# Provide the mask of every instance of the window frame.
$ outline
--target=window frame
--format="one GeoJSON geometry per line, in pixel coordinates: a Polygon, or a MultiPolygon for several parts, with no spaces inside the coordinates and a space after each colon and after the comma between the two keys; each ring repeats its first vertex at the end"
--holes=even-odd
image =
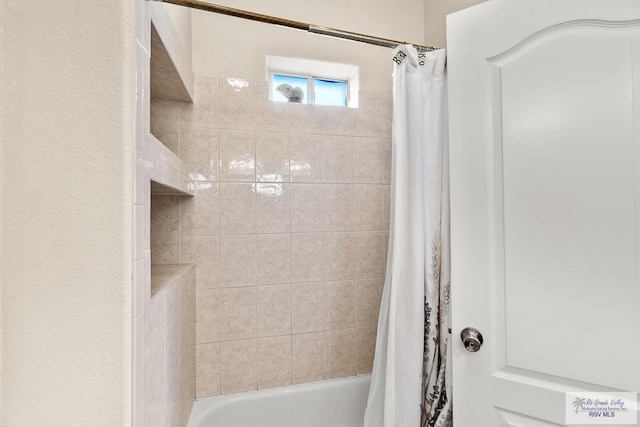
{"type": "Polygon", "coordinates": [[[350,80],[348,79],[312,74],[297,73],[281,70],[269,70],[269,100],[274,101],[272,96],[274,89],[273,85],[274,81],[274,75],[278,75],[288,77],[303,78],[307,79],[307,92],[308,98],[305,104],[310,105],[327,105],[325,104],[316,104],[315,84],[315,80],[322,80],[332,82],[345,83],[346,89],[345,105],[341,107],[349,107],[351,99],[350,98],[351,91],[350,84],[350,80]],[[314,102],[309,102],[311,100],[314,102]]]}

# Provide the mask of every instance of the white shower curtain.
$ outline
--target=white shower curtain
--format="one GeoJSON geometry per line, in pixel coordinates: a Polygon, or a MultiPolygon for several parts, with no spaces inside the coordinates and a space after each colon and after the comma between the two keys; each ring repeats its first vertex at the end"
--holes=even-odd
{"type": "Polygon", "coordinates": [[[402,45],[393,51],[395,65],[393,95],[393,142],[391,197],[391,222],[386,275],[379,318],[375,356],[364,427],[401,427],[450,426],[452,422],[449,336],[449,239],[448,156],[446,140],[445,94],[446,90],[445,72],[446,52],[441,50],[420,54],[411,46],[402,45]]]}

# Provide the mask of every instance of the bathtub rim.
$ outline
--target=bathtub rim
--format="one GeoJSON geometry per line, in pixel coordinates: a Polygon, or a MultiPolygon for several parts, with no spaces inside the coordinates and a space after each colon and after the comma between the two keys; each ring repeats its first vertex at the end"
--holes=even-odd
{"type": "Polygon", "coordinates": [[[199,422],[209,414],[218,408],[230,404],[240,402],[257,397],[267,397],[271,395],[284,395],[293,393],[297,391],[315,390],[330,389],[339,383],[344,382],[360,384],[370,384],[371,378],[371,374],[362,374],[360,375],[329,379],[299,384],[294,384],[290,385],[259,390],[254,390],[223,395],[205,397],[196,399],[191,411],[188,422],[187,427],[197,426],[199,422]]]}

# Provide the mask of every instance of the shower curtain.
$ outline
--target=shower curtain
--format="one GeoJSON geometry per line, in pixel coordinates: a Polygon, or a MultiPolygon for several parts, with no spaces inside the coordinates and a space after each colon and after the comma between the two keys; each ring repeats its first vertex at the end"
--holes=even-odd
{"type": "Polygon", "coordinates": [[[403,427],[452,426],[449,314],[449,231],[448,160],[445,105],[446,91],[445,70],[446,54],[443,49],[420,55],[411,45],[400,45],[392,52],[395,65],[393,95],[393,141],[391,197],[391,221],[386,275],[378,323],[377,339],[372,377],[365,417],[365,427],[403,427]]]}

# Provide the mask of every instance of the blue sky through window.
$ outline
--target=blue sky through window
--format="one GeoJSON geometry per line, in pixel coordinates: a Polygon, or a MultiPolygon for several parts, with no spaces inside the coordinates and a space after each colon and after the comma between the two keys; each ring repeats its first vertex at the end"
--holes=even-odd
{"type": "Polygon", "coordinates": [[[335,81],[319,79],[314,79],[315,91],[315,104],[322,105],[340,106],[347,107],[347,83],[343,81],[335,81]]]}

